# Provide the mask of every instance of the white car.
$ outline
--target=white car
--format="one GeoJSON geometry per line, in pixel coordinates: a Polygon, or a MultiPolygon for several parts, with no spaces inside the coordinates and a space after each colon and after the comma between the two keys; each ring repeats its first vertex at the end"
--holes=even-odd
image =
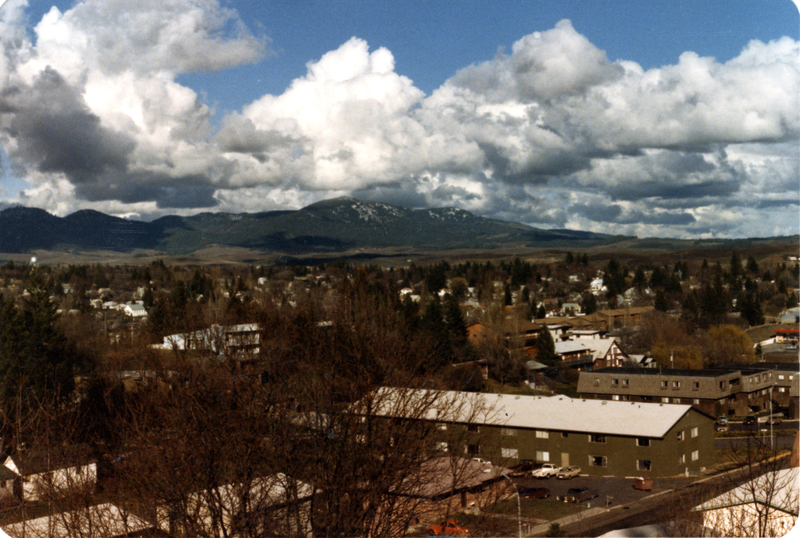
{"type": "Polygon", "coordinates": [[[561,468],[549,463],[546,463],[540,468],[532,471],[532,476],[536,478],[549,478],[557,475],[561,468]]]}
{"type": "Polygon", "coordinates": [[[568,479],[579,476],[581,469],[576,466],[570,466],[568,467],[564,467],[560,469],[556,476],[557,479],[568,479]]]}

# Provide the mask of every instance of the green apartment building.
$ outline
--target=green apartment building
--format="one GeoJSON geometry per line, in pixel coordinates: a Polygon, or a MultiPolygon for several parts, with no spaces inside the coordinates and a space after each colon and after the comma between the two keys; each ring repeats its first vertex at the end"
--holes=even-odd
{"type": "MultiPolygon", "coordinates": [[[[584,474],[599,476],[660,477],[697,474],[714,463],[714,418],[688,405],[575,399],[560,395],[550,397],[446,392],[441,401],[451,403],[470,401],[481,409],[480,413],[469,414],[462,411],[449,415],[441,410],[416,419],[435,421],[442,440],[439,444],[439,451],[486,459],[499,466],[510,467],[522,460],[533,460],[558,466],[578,465],[584,474]]],[[[379,411],[384,417],[392,414],[379,411]]],[[[418,391],[427,395],[431,391],[418,391]]]]}

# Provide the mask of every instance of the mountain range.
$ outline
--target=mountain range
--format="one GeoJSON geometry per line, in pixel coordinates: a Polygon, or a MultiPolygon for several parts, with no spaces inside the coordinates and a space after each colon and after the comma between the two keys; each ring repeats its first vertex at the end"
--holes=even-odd
{"type": "Polygon", "coordinates": [[[235,214],[225,213],[203,213],[188,217],[168,216],[149,222],[136,221],[111,216],[92,210],[82,210],[62,218],[37,208],[11,207],[0,212],[0,252],[20,253],[38,250],[105,250],[128,251],[138,249],[155,249],[171,254],[189,253],[213,245],[235,246],[270,252],[297,254],[342,252],[353,249],[380,249],[397,247],[439,250],[489,248],[514,245],[533,247],[566,243],[587,246],[612,243],[624,237],[569,230],[548,230],[476,216],[464,210],[450,208],[412,209],[375,202],[366,202],[350,198],[339,198],[316,203],[298,210],[235,214]]]}
{"type": "Polygon", "coordinates": [[[356,250],[399,249],[432,250],[515,248],[582,248],[617,245],[653,248],[686,248],[698,246],[700,242],[665,239],[638,240],[634,237],[558,229],[545,230],[521,224],[480,217],[463,210],[451,208],[411,209],[378,202],[367,202],[349,198],[337,198],[316,203],[298,210],[235,214],[225,213],[203,213],[188,217],[168,216],[149,222],[119,218],[91,210],[82,210],[62,218],[37,208],[13,207],[0,211],[0,253],[22,253],[40,250],[109,250],[122,252],[143,249],[160,251],[171,255],[191,253],[214,245],[241,247],[265,252],[292,255],[333,254],[356,250]]]}

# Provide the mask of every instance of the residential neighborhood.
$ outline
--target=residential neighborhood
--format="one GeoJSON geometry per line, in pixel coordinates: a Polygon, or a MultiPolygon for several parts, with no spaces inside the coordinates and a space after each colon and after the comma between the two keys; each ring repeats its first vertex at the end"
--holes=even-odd
{"type": "Polygon", "coordinates": [[[8,263],[0,269],[2,287],[4,456],[0,479],[4,519],[0,527],[8,536],[72,536],[89,525],[101,536],[243,536],[419,535],[439,527],[468,529],[470,534],[537,536],[590,523],[598,531],[613,522],[640,521],[653,495],[666,494],[675,513],[656,522],[668,525],[711,515],[722,495],[747,483],[741,469],[782,461],[781,473],[796,450],[799,375],[796,324],[780,322],[798,294],[788,283],[798,270],[780,261],[735,279],[723,263],[645,267],[576,257],[539,264],[513,261],[406,266],[185,267],[156,261],[144,266],[50,266],[8,263]],[[757,287],[763,300],[751,323],[740,308],[757,287]],[[688,507],[676,492],[698,483],[704,496],[688,507]],[[647,278],[671,271],[681,290],[647,278]],[[736,465],[743,446],[759,461],[736,465]],[[725,311],[714,305],[725,297],[725,311]]]}

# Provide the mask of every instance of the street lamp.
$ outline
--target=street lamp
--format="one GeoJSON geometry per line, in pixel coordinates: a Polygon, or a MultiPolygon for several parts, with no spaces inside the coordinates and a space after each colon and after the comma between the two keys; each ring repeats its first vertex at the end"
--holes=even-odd
{"type": "Polygon", "coordinates": [[[516,486],[512,480],[503,472],[499,473],[511,484],[515,492],[517,500],[518,520],[518,534],[519,538],[522,538],[521,508],[520,498],[518,490],[516,486]]]}
{"type": "Polygon", "coordinates": [[[773,425],[773,403],[772,394],[775,383],[769,387],[770,411],[769,419],[770,427],[770,433],[771,449],[774,453],[774,448],[773,425]]]}

